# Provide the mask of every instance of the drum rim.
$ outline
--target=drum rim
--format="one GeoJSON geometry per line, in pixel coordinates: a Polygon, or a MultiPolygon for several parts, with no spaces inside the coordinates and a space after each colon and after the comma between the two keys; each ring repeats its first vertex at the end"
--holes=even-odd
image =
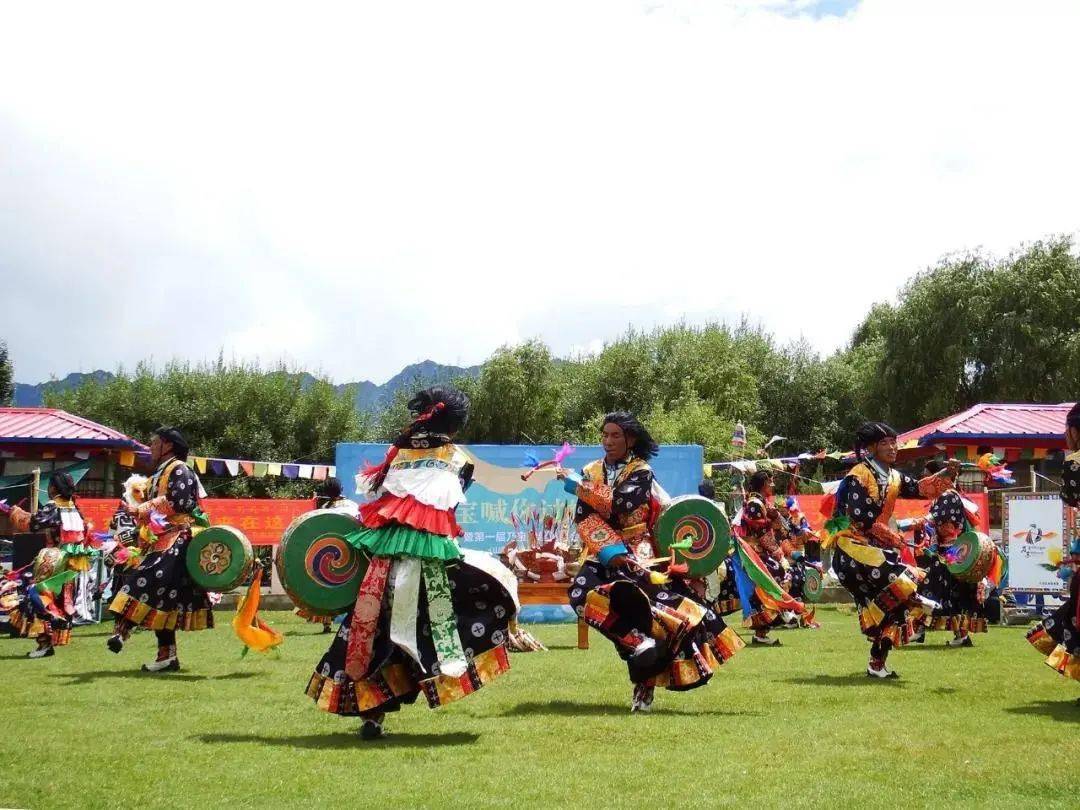
{"type": "MultiPolygon", "coordinates": [[[[289,578],[286,573],[285,559],[287,550],[287,539],[298,527],[312,518],[331,517],[338,520],[346,520],[355,527],[364,526],[358,520],[342,512],[314,509],[296,516],[283,533],[274,557],[274,564],[283,589],[296,606],[304,610],[321,615],[336,615],[347,611],[355,600],[354,594],[347,605],[339,609],[325,606],[317,606],[298,594],[294,587],[290,587],[289,578]]],[[[370,555],[365,551],[350,545],[354,552],[360,555],[365,569],[370,562],[370,555]]],[[[345,588],[344,584],[333,588],[345,588]]]]}
{"type": "MultiPolygon", "coordinates": [[[[714,509],[720,516],[726,526],[727,532],[715,531],[717,536],[714,542],[714,553],[719,561],[716,567],[708,571],[703,571],[697,576],[706,576],[718,568],[727,558],[733,544],[731,522],[722,508],[712,499],[697,494],[686,494],[673,499],[657,518],[654,540],[661,554],[670,554],[670,543],[666,537],[661,540],[661,529],[666,516],[673,515],[668,520],[678,520],[672,513],[675,508],[684,503],[700,503],[714,509]]],[[[676,550],[676,559],[692,567],[710,555],[688,557],[683,553],[676,550]]]]}
{"type": "Polygon", "coordinates": [[[804,579],[803,593],[807,600],[813,602],[817,602],[824,591],[825,576],[819,570],[809,565],[803,575],[804,579]],[[814,579],[818,583],[817,587],[807,590],[807,584],[810,579],[814,579]],[[815,594],[816,598],[810,598],[810,593],[815,594]]]}
{"type": "MultiPolygon", "coordinates": [[[[230,525],[219,524],[205,529],[193,535],[185,550],[185,565],[188,565],[188,559],[197,555],[196,548],[201,551],[202,545],[197,545],[197,541],[213,530],[225,530],[236,539],[240,541],[247,552],[246,558],[236,576],[214,585],[205,585],[201,583],[196,583],[201,587],[213,590],[219,588],[223,591],[235,589],[253,572],[256,562],[255,558],[254,547],[243,531],[230,525]]],[[[189,565],[187,574],[194,579],[195,576],[189,565]]],[[[225,572],[220,575],[213,575],[218,577],[223,576],[225,572]]]]}
{"type": "Polygon", "coordinates": [[[954,540],[954,545],[961,542],[966,546],[971,546],[974,550],[969,559],[965,559],[966,564],[962,566],[955,563],[950,563],[945,566],[953,576],[963,581],[978,582],[988,573],[993,564],[993,559],[996,548],[991,537],[981,532],[973,529],[962,533],[954,540]],[[980,563],[984,558],[989,561],[982,576],[975,577],[972,573],[979,570],[980,563]]]}

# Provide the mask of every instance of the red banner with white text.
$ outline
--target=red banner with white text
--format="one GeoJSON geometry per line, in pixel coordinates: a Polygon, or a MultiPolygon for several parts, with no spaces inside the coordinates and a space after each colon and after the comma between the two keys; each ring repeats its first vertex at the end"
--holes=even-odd
{"type": "MultiPolygon", "coordinates": [[[[214,525],[229,525],[242,531],[253,545],[278,545],[284,531],[295,517],[315,508],[313,500],[263,499],[205,499],[201,505],[214,525]]],[[[109,523],[119,503],[119,499],[81,498],[77,502],[85,518],[92,523],[95,531],[107,531],[109,523]]]]}
{"type": "MultiPolygon", "coordinates": [[[[825,495],[797,495],[800,507],[815,531],[823,529],[827,517],[820,514],[820,506],[825,495]]],[[[902,499],[897,501],[894,513],[894,519],[916,518],[928,516],[932,501],[915,499],[902,499]]],[[[988,534],[990,529],[988,500],[986,493],[962,493],[963,497],[976,505],[978,509],[978,531],[988,534]]]]}
{"type": "MultiPolygon", "coordinates": [[[[228,525],[240,529],[255,545],[278,545],[285,529],[294,518],[314,508],[314,500],[256,499],[206,499],[201,503],[214,525],[228,525]]],[[[78,503],[86,519],[92,522],[96,531],[106,531],[119,499],[80,498],[78,503]]],[[[799,506],[815,531],[823,529],[826,518],[819,511],[824,495],[798,495],[799,506]]],[[[896,519],[928,516],[931,500],[897,500],[894,515],[896,519]]],[[[978,506],[978,531],[989,534],[989,511],[986,493],[963,493],[964,497],[978,506]]]]}

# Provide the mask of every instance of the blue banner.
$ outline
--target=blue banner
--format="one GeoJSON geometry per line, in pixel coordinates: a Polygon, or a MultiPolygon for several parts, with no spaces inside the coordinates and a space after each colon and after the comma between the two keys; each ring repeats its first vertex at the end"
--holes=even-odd
{"type": "MultiPolygon", "coordinates": [[[[530,517],[552,518],[540,521],[551,539],[573,546],[577,540],[572,521],[574,500],[564,489],[551,470],[539,470],[526,482],[520,477],[526,470],[526,453],[542,461],[551,459],[557,447],[525,445],[463,445],[475,464],[474,482],[466,494],[468,501],[457,509],[457,520],[465,534],[460,540],[463,547],[497,553],[509,542],[520,536],[514,520],[523,530],[530,517]]],[[[696,494],[703,474],[703,449],[697,445],[666,445],[651,462],[657,481],[672,496],[696,494]]],[[[336,447],[336,468],[347,496],[361,502],[367,495],[357,495],[354,477],[364,465],[381,463],[388,448],[386,444],[342,443],[336,447]]],[[[564,462],[564,466],[579,470],[587,463],[603,456],[602,447],[595,445],[577,448],[564,462]]]]}

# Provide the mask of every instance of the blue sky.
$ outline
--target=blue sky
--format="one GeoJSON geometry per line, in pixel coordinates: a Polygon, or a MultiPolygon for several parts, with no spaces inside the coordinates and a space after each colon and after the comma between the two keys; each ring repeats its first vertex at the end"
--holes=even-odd
{"type": "Polygon", "coordinates": [[[776,4],[777,10],[789,16],[805,15],[813,18],[834,17],[843,17],[855,9],[861,0],[811,0],[807,3],[800,0],[788,0],[776,4]]]}

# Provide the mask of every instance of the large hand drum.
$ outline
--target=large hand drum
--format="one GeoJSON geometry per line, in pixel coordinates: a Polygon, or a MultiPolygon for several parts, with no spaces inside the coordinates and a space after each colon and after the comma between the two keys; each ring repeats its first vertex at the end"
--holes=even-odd
{"type": "Polygon", "coordinates": [[[691,544],[690,549],[674,549],[676,563],[686,563],[690,577],[704,577],[715,572],[725,560],[731,545],[731,533],[729,521],[717,504],[707,498],[693,495],[675,498],[661,514],[656,525],[656,544],[662,554],[670,553],[672,545],[688,540],[691,544]]]}
{"type": "Polygon", "coordinates": [[[992,541],[987,535],[973,531],[963,532],[954,542],[948,556],[946,566],[951,574],[960,580],[971,583],[978,583],[989,574],[997,555],[997,550],[992,541]]]}
{"type": "Polygon", "coordinates": [[[358,521],[346,514],[324,510],[318,510],[298,516],[285,531],[276,558],[276,564],[279,576],[287,594],[297,606],[316,615],[335,615],[350,609],[355,601],[368,563],[367,556],[347,542],[346,537],[360,528],[358,521]]]}
{"type": "Polygon", "coordinates": [[[225,525],[206,528],[196,534],[188,543],[185,560],[189,576],[195,584],[206,590],[218,592],[228,591],[240,586],[252,571],[254,563],[254,555],[252,547],[245,535],[238,529],[225,525]]]}

